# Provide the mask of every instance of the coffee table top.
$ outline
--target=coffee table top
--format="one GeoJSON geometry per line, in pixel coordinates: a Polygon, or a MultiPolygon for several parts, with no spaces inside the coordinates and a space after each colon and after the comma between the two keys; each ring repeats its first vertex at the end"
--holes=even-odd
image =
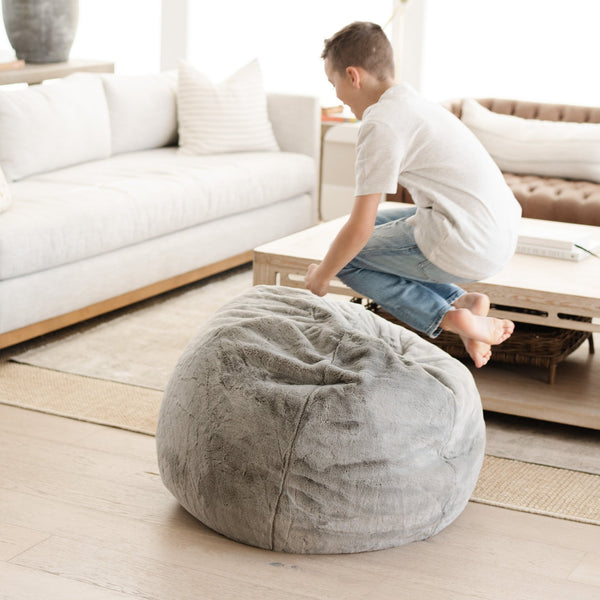
{"type": "Polygon", "coordinates": [[[274,241],[267,243],[256,248],[255,253],[283,256],[291,257],[305,261],[309,264],[320,261],[324,258],[329,246],[340,229],[346,221],[348,217],[340,217],[340,218],[317,225],[307,229],[274,241]]]}
{"type": "MultiPolygon", "coordinates": [[[[600,259],[591,256],[581,261],[575,261],[516,253],[503,271],[483,281],[490,284],[587,297],[594,300],[600,298],[600,259]]],[[[342,217],[257,247],[255,252],[295,258],[308,264],[321,261],[338,231],[346,221],[347,217],[342,217]]],[[[600,240],[600,227],[582,226],[597,231],[600,240]]]]}
{"type": "Polygon", "coordinates": [[[600,259],[591,256],[580,261],[575,261],[516,253],[506,267],[498,273],[484,281],[490,284],[508,286],[523,289],[534,289],[540,291],[598,299],[600,298],[600,259]]]}

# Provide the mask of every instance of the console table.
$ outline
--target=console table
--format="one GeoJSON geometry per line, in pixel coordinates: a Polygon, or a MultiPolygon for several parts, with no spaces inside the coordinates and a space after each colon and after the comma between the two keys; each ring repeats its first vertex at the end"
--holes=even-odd
{"type": "Polygon", "coordinates": [[[34,64],[28,63],[24,67],[5,71],[0,71],[0,85],[14,84],[18,83],[37,84],[49,79],[61,78],[77,72],[101,72],[110,73],[114,72],[114,63],[105,61],[87,60],[83,60],[73,59],[66,62],[41,64],[34,64]]]}

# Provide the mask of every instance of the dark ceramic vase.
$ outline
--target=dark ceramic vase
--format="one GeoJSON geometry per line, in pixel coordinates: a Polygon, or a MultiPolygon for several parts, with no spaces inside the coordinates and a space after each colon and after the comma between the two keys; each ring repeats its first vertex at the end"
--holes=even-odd
{"type": "Polygon", "coordinates": [[[79,10],[79,0],[2,0],[3,18],[8,39],[16,53],[17,58],[22,59],[29,63],[46,63],[63,62],[68,60],[70,50],[75,37],[77,27],[79,10]]]}

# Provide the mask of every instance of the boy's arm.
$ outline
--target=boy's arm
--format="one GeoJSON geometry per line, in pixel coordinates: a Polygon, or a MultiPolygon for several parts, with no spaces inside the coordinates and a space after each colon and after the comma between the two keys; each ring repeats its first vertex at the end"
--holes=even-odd
{"type": "Polygon", "coordinates": [[[349,262],[359,253],[369,240],[373,231],[379,203],[381,198],[381,194],[372,194],[356,197],[350,216],[332,243],[325,257],[319,265],[310,264],[305,278],[306,288],[318,296],[324,296],[328,291],[330,280],[349,262]]]}

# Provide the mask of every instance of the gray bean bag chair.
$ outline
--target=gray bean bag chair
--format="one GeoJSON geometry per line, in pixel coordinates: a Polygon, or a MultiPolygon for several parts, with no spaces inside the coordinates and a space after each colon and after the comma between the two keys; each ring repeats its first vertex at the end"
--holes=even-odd
{"type": "Polygon", "coordinates": [[[212,529],[234,540],[267,549],[296,553],[347,553],[387,548],[430,537],[449,525],[464,509],[476,483],[483,459],[485,432],[480,399],[470,372],[462,364],[422,338],[352,303],[319,298],[306,291],[282,287],[258,286],[222,307],[189,344],[172,375],[161,406],[156,439],[160,472],[165,485],[186,510],[212,529]]]}

